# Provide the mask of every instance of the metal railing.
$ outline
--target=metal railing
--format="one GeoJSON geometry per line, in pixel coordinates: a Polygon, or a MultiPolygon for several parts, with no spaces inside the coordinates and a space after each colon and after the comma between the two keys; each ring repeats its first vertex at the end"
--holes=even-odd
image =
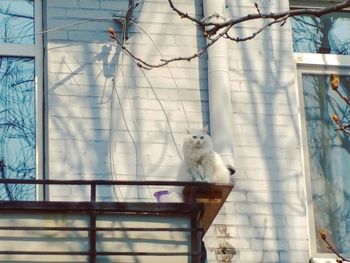
{"type": "Polygon", "coordinates": [[[43,190],[50,186],[57,185],[63,185],[67,186],[78,185],[90,186],[90,196],[89,201],[82,202],[70,201],[50,201],[47,198],[41,201],[30,201],[0,200],[0,213],[12,212],[14,211],[22,213],[64,213],[83,214],[88,216],[89,225],[85,227],[56,227],[8,225],[4,226],[0,226],[0,236],[2,231],[62,231],[64,232],[71,231],[75,232],[82,231],[86,232],[88,237],[88,247],[87,251],[42,251],[38,250],[34,251],[20,250],[0,250],[0,255],[50,255],[79,256],[87,256],[90,263],[95,263],[98,256],[187,256],[191,258],[193,263],[199,262],[202,256],[201,239],[203,235],[203,230],[200,226],[198,220],[202,210],[203,206],[191,200],[185,203],[167,203],[145,202],[100,202],[96,200],[96,191],[98,186],[161,186],[186,187],[194,191],[208,183],[190,182],[148,181],[121,181],[99,180],[46,180],[0,179],[0,187],[4,184],[27,184],[43,186],[43,190]],[[106,231],[117,231],[130,232],[134,231],[145,232],[161,232],[163,231],[188,233],[191,237],[189,241],[191,248],[189,252],[155,252],[149,251],[145,252],[135,251],[118,252],[114,251],[97,251],[96,247],[97,237],[97,233],[106,231]],[[163,227],[156,228],[142,227],[97,227],[97,216],[109,214],[161,215],[167,216],[176,215],[180,215],[189,219],[191,227],[175,227],[171,228],[163,227]]]}

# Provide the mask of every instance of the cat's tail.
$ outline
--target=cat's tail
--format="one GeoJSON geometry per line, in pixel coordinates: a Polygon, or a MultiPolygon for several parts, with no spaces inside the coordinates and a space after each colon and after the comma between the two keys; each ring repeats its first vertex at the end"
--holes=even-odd
{"type": "Polygon", "coordinates": [[[214,174],[214,181],[215,183],[230,184],[231,182],[231,175],[230,171],[223,162],[219,155],[216,152],[216,156],[215,160],[216,162],[214,174]]]}
{"type": "MultiPolygon", "coordinates": [[[[182,162],[179,167],[176,180],[178,182],[192,182],[193,180],[193,178],[185,162],[182,162]]],[[[174,197],[175,198],[179,198],[183,200],[183,194],[184,186],[174,186],[169,189],[169,191],[174,197]]]]}

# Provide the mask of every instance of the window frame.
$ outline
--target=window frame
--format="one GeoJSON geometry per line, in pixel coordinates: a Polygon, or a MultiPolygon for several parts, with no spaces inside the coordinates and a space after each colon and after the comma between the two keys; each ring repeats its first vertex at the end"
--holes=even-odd
{"type": "MultiPolygon", "coordinates": [[[[306,201],[306,208],[308,220],[309,238],[309,250],[311,261],[309,262],[318,263],[336,263],[336,255],[331,252],[327,253],[321,253],[317,252],[317,247],[316,236],[320,234],[317,233],[315,219],[313,198],[312,197],[312,185],[310,168],[309,149],[306,124],[306,119],[304,99],[302,80],[303,74],[327,74],[336,73],[340,75],[349,75],[350,71],[350,55],[323,54],[317,53],[300,53],[294,52],[293,54],[297,77],[296,84],[299,113],[299,117],[301,141],[301,148],[303,173],[305,181],[306,201]]],[[[291,1],[291,8],[320,8],[331,4],[329,0],[325,0],[321,1],[291,1]]],[[[350,12],[350,9],[344,9],[345,12],[350,12]]]]}
{"type": "Polygon", "coordinates": [[[326,253],[321,253],[317,252],[317,247],[316,236],[320,234],[316,231],[316,220],[314,212],[314,206],[312,194],[312,184],[310,166],[309,152],[309,148],[307,132],[307,125],[305,109],[303,89],[302,82],[302,78],[303,74],[327,74],[336,73],[340,75],[348,74],[350,69],[350,68],[338,67],[333,67],[326,68],[322,66],[306,67],[297,65],[297,75],[298,97],[299,112],[301,127],[302,160],[303,164],[303,170],[306,188],[306,206],[308,219],[309,235],[309,244],[310,254],[312,262],[323,263],[330,263],[329,259],[330,260],[334,259],[334,263],[335,263],[336,257],[332,252],[326,253]]]}
{"type": "MultiPolygon", "coordinates": [[[[44,112],[43,99],[43,35],[40,33],[43,29],[43,16],[42,11],[43,9],[42,4],[43,0],[34,0],[34,44],[16,44],[0,43],[0,56],[5,57],[16,57],[20,58],[25,57],[34,59],[34,70],[35,108],[35,116],[36,126],[35,130],[36,138],[36,151],[35,155],[36,165],[36,179],[44,179],[44,139],[43,122],[44,118],[43,116],[44,112]]],[[[43,187],[36,186],[36,200],[41,200],[44,198],[43,187]]]]}

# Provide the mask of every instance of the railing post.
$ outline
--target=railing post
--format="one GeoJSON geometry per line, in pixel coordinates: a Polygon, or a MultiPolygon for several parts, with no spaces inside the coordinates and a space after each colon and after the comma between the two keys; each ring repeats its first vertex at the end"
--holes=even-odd
{"type": "Polygon", "coordinates": [[[93,204],[95,204],[96,200],[96,184],[95,182],[91,182],[90,187],[90,202],[93,204]]]}
{"type": "Polygon", "coordinates": [[[94,211],[90,211],[90,220],[89,239],[89,247],[90,245],[89,252],[89,263],[96,263],[96,224],[96,215],[94,211]]]}
{"type": "Polygon", "coordinates": [[[193,253],[191,259],[191,263],[201,263],[202,255],[202,232],[197,230],[200,229],[200,221],[198,217],[201,215],[197,212],[192,212],[191,215],[191,228],[196,230],[195,231],[191,231],[191,252],[193,253]]]}
{"type": "Polygon", "coordinates": [[[201,247],[201,238],[199,237],[198,228],[198,224],[196,219],[195,216],[192,215],[191,222],[191,227],[192,229],[196,229],[195,231],[191,231],[191,253],[192,251],[191,263],[201,263],[201,256],[200,252],[202,252],[201,247]]]}
{"type": "Polygon", "coordinates": [[[96,185],[93,181],[90,186],[90,200],[92,208],[90,211],[89,233],[89,263],[96,263],[96,214],[94,210],[96,199],[96,185]]]}

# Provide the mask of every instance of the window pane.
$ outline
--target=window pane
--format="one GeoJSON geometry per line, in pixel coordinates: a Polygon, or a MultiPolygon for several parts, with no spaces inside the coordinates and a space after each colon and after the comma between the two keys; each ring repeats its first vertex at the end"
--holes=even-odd
{"type": "Polygon", "coordinates": [[[350,54],[350,12],[340,12],[338,13],[333,13],[323,16],[320,18],[308,16],[300,16],[292,19],[292,24],[293,46],[294,52],[311,53],[336,54],[345,55],[350,54]]]}
{"type": "Polygon", "coordinates": [[[30,44],[34,43],[34,0],[0,0],[0,43],[30,44]],[[22,36],[27,36],[27,37],[17,38],[15,37],[22,36]]]}
{"type": "MultiPolygon", "coordinates": [[[[342,123],[346,124],[350,123],[350,108],[334,89],[330,88],[330,75],[325,75],[305,74],[302,78],[303,87],[309,155],[310,170],[312,193],[313,198],[316,229],[317,233],[320,229],[327,229],[328,234],[338,251],[348,256],[350,255],[350,136],[335,130],[336,126],[332,119],[332,115],[336,114],[342,123]]],[[[350,97],[350,77],[346,76],[340,76],[340,84],[337,90],[345,96],[350,97]]],[[[318,235],[317,236],[317,248],[319,253],[330,253],[318,235]]]]}
{"type": "MultiPolygon", "coordinates": [[[[35,144],[36,140],[35,131],[35,97],[34,74],[34,58],[18,58],[0,57],[0,174],[1,178],[8,178],[31,179],[35,179],[35,144]]],[[[35,187],[32,185],[8,185],[0,184],[0,199],[5,200],[35,200],[35,187]]]]}

